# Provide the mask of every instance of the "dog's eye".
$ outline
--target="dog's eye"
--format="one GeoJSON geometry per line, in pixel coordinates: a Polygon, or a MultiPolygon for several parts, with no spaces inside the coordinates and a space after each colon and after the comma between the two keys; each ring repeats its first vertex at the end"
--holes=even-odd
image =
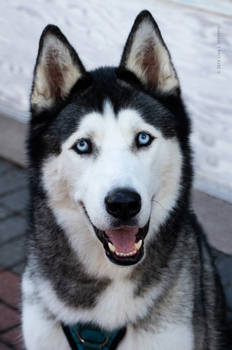
{"type": "Polygon", "coordinates": [[[145,132],[141,132],[137,134],[136,139],[136,144],[138,148],[143,147],[149,146],[153,140],[155,138],[149,134],[145,132]]]}
{"type": "Polygon", "coordinates": [[[76,153],[82,154],[91,153],[92,149],[92,144],[90,140],[88,139],[79,139],[74,146],[74,149],[78,152],[76,153]]]}

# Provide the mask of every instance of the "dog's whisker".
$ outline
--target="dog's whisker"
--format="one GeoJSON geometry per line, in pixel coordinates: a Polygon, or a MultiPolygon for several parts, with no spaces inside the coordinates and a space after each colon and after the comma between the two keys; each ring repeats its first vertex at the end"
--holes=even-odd
{"type": "Polygon", "coordinates": [[[152,202],[154,202],[158,204],[162,209],[166,211],[167,210],[169,210],[163,206],[160,202],[153,198],[152,197],[152,202]]]}

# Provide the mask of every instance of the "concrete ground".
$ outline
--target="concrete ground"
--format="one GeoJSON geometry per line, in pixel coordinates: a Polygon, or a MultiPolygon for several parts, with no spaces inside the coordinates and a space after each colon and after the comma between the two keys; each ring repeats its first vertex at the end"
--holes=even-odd
{"type": "MultiPolygon", "coordinates": [[[[26,207],[28,199],[28,193],[26,175],[26,171],[0,158],[0,350],[7,350],[11,349],[18,350],[23,349],[21,340],[20,321],[20,276],[24,268],[25,256],[25,251],[24,244],[26,225],[26,207]]],[[[228,316],[232,322],[232,205],[228,203],[210,196],[198,191],[194,191],[193,204],[201,222],[207,231],[209,240],[214,247],[214,252],[218,268],[220,273],[227,297],[228,311],[228,316]]]]}

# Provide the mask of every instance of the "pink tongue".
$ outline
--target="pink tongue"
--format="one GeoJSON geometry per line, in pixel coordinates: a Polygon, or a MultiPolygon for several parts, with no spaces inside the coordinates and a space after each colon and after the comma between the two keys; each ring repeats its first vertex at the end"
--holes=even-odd
{"type": "Polygon", "coordinates": [[[118,252],[122,252],[126,253],[131,251],[134,250],[134,244],[136,239],[136,235],[138,232],[138,228],[136,227],[121,227],[123,228],[113,230],[105,231],[106,234],[118,252]]]}

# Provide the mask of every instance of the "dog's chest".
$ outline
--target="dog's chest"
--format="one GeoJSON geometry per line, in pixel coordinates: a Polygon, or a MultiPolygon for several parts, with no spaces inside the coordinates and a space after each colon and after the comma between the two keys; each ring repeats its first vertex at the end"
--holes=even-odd
{"type": "Polygon", "coordinates": [[[123,279],[119,281],[113,281],[111,284],[97,299],[96,305],[92,309],[80,311],[80,315],[85,319],[94,320],[103,327],[107,328],[109,327],[116,328],[121,327],[130,322],[135,323],[136,320],[146,317],[148,310],[160,292],[159,288],[152,288],[143,295],[138,296],[136,293],[136,284],[132,281],[123,279]]]}
{"type": "Polygon", "coordinates": [[[95,308],[91,312],[94,319],[104,327],[111,327],[116,328],[127,325],[127,332],[125,338],[118,348],[121,350],[139,350],[143,349],[158,350],[169,350],[178,349],[193,350],[193,330],[190,322],[186,322],[179,323],[173,320],[168,320],[168,313],[167,320],[164,324],[161,320],[159,326],[152,323],[152,312],[155,301],[162,292],[162,288],[153,286],[141,295],[136,294],[137,288],[136,284],[131,281],[121,281],[113,282],[111,286],[105,291],[99,299],[95,308]],[[150,324],[147,331],[142,327],[143,323],[143,319],[150,320],[150,324]],[[133,325],[139,325],[135,330],[133,325]]]}

